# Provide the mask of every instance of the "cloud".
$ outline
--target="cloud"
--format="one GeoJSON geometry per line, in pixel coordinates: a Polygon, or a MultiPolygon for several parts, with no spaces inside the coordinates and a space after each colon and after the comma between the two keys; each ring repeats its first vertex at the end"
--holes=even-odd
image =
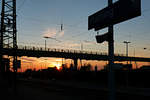
{"type": "Polygon", "coordinates": [[[60,37],[64,36],[64,32],[65,34],[64,30],[60,31],[58,31],[54,28],[48,28],[43,32],[43,36],[50,37],[60,37]]]}
{"type": "Polygon", "coordinates": [[[72,42],[73,41],[68,41],[64,43],[63,46],[71,48],[80,48],[81,44],[72,42]]]}
{"type": "Polygon", "coordinates": [[[45,29],[47,30],[42,33],[44,33],[43,36],[52,37],[56,37],[57,32],[56,29],[52,28],[51,29],[49,28],[47,29],[45,29]]]}
{"type": "Polygon", "coordinates": [[[68,40],[61,42],[59,44],[55,44],[51,46],[54,48],[61,49],[79,49],[81,45],[80,43],[76,43],[71,41],[66,41],[68,40]]]}
{"type": "Polygon", "coordinates": [[[64,36],[64,30],[60,32],[59,32],[58,36],[60,37],[64,36]]]}
{"type": "Polygon", "coordinates": [[[33,63],[30,61],[22,61],[23,65],[25,63],[33,63]]]}
{"type": "Polygon", "coordinates": [[[89,45],[98,44],[96,42],[92,41],[83,40],[85,41],[82,43],[85,43],[89,45]]]}
{"type": "Polygon", "coordinates": [[[23,61],[32,62],[37,60],[33,58],[24,57],[21,58],[23,61]]]}

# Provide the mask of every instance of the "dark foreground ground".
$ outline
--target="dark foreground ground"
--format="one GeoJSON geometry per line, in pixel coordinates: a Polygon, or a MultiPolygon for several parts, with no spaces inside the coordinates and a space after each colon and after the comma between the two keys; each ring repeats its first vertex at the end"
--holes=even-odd
{"type": "MultiPolygon", "coordinates": [[[[108,89],[104,86],[99,84],[86,82],[74,81],[47,80],[40,80],[32,79],[28,80],[22,79],[20,80],[18,80],[16,90],[12,89],[15,87],[9,87],[7,88],[8,85],[7,82],[3,81],[0,82],[0,100],[42,100],[108,100],[108,89]]],[[[129,88],[124,87],[120,87],[116,89],[116,100],[150,100],[150,89],[142,89],[127,87],[129,88]]]]}

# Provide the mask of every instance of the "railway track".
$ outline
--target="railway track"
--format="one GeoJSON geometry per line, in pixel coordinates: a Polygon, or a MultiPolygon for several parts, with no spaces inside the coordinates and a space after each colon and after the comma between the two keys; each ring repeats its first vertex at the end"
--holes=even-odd
{"type": "MultiPolygon", "coordinates": [[[[51,81],[35,80],[19,80],[18,84],[20,84],[22,86],[29,87],[27,88],[32,88],[32,90],[40,90],[41,92],[45,91],[50,94],[54,94],[58,96],[59,98],[59,96],[63,96],[73,98],[77,98],[84,100],[92,100],[90,99],[97,100],[107,100],[108,98],[108,90],[106,89],[94,89],[86,87],[78,86],[73,84],[67,85],[68,84],[67,82],[63,84],[60,83],[56,81],[51,81]]],[[[129,94],[128,92],[118,92],[117,90],[116,95],[116,100],[150,100],[150,96],[139,95],[135,94],[131,94],[129,90],[129,94]]]]}

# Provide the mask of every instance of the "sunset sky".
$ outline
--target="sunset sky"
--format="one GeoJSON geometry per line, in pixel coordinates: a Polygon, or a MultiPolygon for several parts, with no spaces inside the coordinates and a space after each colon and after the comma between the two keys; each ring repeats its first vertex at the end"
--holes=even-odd
{"type": "MultiPolygon", "coordinates": [[[[18,45],[26,45],[31,46],[44,47],[44,44],[45,40],[42,36],[51,36],[62,42],[59,42],[51,39],[47,39],[47,47],[51,48],[74,49],[80,50],[81,48],[81,44],[83,44],[83,50],[90,51],[94,51],[107,52],[108,50],[107,46],[108,46],[107,42],[105,42],[101,44],[96,44],[96,42],[95,38],[96,32],[93,30],[88,31],[88,16],[94,13],[107,6],[107,0],[17,0],[17,15],[18,45]],[[63,31],[61,31],[61,24],[63,24],[63,31]],[[91,41],[89,42],[86,41],[91,41]]],[[[150,5],[150,0],[141,0],[142,2],[142,14],[141,16],[119,24],[115,25],[115,30],[114,34],[115,40],[115,53],[124,54],[125,54],[125,45],[122,41],[130,41],[129,48],[129,56],[133,56],[135,52],[136,57],[137,56],[144,57],[150,57],[150,38],[149,40],[150,34],[150,8],[149,3],[150,5]],[[148,48],[146,50],[142,49],[144,48],[148,48]]],[[[41,59],[46,59],[42,58],[37,60],[37,58],[22,58],[25,60],[22,62],[27,63],[33,60],[36,62],[40,63],[41,59]]],[[[46,58],[50,60],[45,64],[51,64],[48,66],[54,65],[56,65],[51,63],[57,63],[62,61],[56,61],[60,59],[50,58],[46,58]]],[[[107,28],[104,29],[99,31],[100,34],[107,32],[107,28]]],[[[114,0],[114,2],[116,1],[118,0],[114,0]]]]}

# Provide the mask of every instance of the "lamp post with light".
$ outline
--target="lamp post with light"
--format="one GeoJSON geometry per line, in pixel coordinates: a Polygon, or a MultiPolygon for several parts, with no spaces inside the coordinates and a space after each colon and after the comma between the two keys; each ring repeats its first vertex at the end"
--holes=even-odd
{"type": "MultiPolygon", "coordinates": [[[[122,42],[126,44],[126,57],[128,57],[128,44],[132,42],[126,41],[122,42]]],[[[128,60],[127,63],[128,65],[128,60]]]]}
{"type": "Polygon", "coordinates": [[[52,39],[58,42],[63,42],[59,40],[58,40],[55,38],[47,36],[42,37],[45,38],[45,52],[46,50],[46,39],[52,39]]]}
{"type": "Polygon", "coordinates": [[[46,39],[51,38],[47,36],[42,37],[45,38],[45,52],[46,50],[46,39]]]}

